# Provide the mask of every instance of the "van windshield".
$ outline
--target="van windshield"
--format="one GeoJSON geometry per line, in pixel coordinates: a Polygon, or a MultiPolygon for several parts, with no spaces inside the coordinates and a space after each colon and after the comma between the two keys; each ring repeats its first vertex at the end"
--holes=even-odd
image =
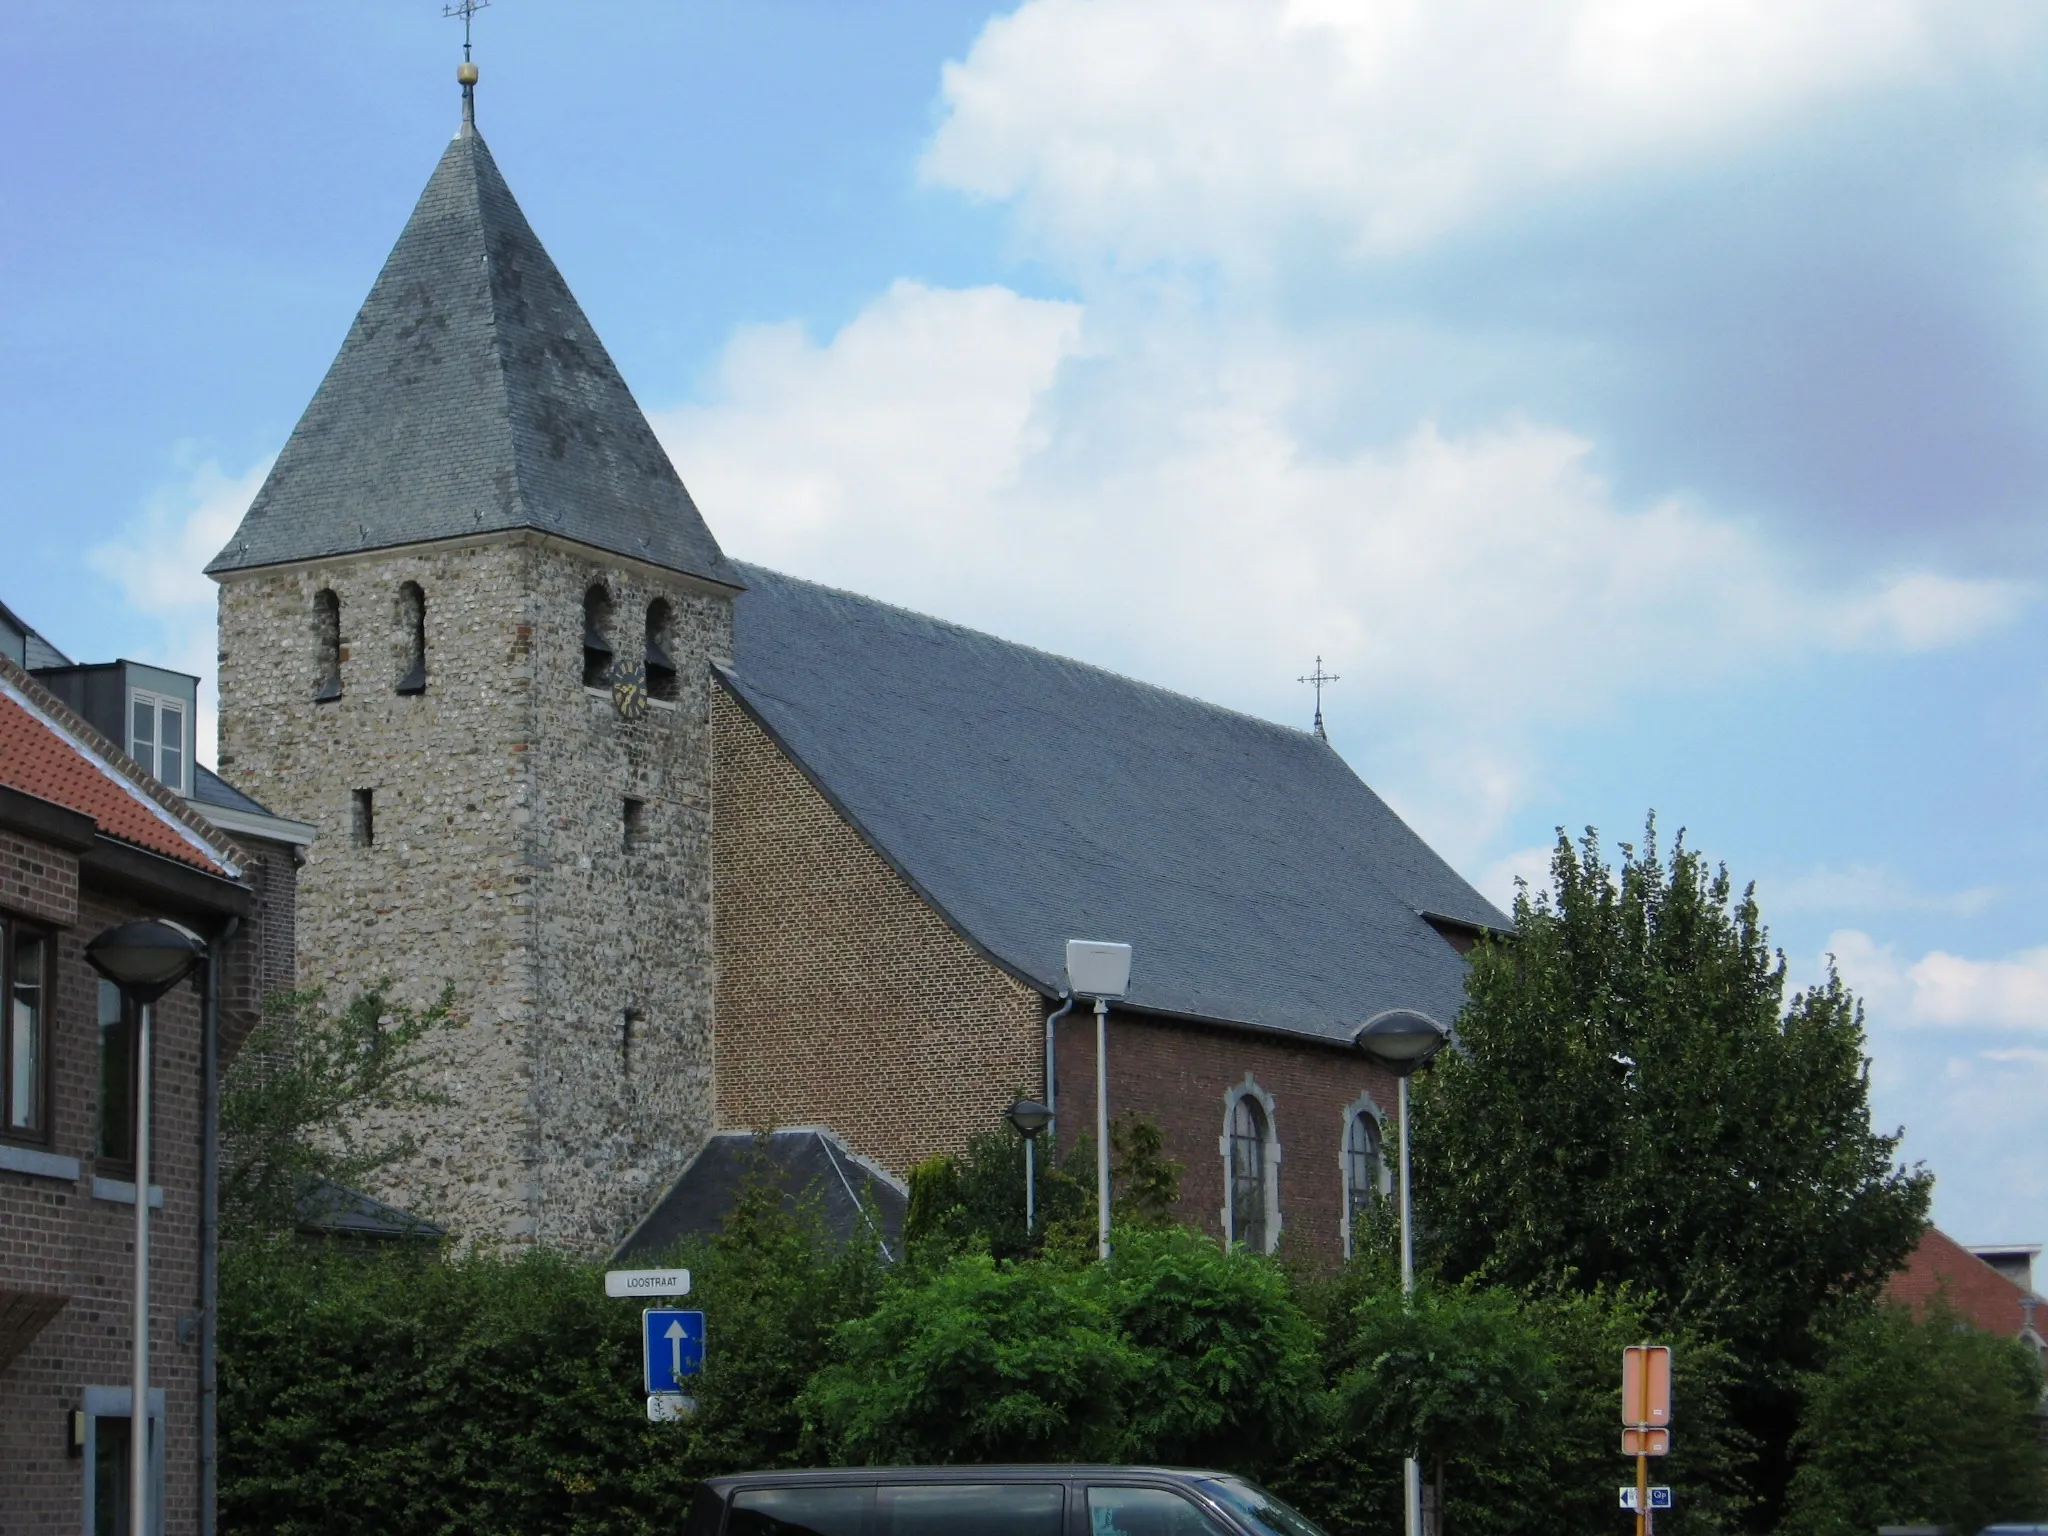
{"type": "Polygon", "coordinates": [[[1233,1476],[1200,1478],[1197,1484],[1206,1492],[1267,1536],[1328,1536],[1323,1528],[1256,1484],[1233,1476]]]}

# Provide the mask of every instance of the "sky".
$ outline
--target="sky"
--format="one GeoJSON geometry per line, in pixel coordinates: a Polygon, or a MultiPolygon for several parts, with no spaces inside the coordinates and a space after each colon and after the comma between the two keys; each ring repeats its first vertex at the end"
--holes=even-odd
{"type": "MultiPolygon", "coordinates": [[[[1558,828],[1639,842],[1647,816],[1751,882],[1796,984],[1838,969],[1867,1006],[1875,1119],[1936,1174],[1935,1219],[1970,1244],[2048,1239],[2048,442],[2048,15],[2018,0],[1029,0],[999,8],[957,0],[499,0],[476,17],[479,128],[729,553],[928,611],[1272,719],[1307,726],[1318,656],[1332,744],[1459,869],[1499,902],[1543,875],[1558,828]]],[[[14,0],[0,62],[0,598],[81,659],[127,655],[211,674],[214,596],[203,575],[315,387],[456,122],[460,27],[432,0],[203,0],[121,9],[14,0]]]]}

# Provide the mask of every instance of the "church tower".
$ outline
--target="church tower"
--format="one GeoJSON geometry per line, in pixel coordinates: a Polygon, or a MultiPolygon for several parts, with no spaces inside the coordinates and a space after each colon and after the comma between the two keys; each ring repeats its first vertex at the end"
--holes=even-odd
{"type": "Polygon", "coordinates": [[[208,569],[219,584],[220,766],[274,810],[320,828],[299,881],[298,974],[337,1003],[387,977],[401,999],[423,1004],[451,986],[462,1023],[443,1040],[438,1085],[447,1103],[409,1125],[419,1151],[372,1191],[478,1242],[604,1251],[630,1228],[712,1129],[711,666],[730,657],[736,577],[590,324],[516,204],[474,123],[467,64],[463,118],[334,361],[238,530],[208,569]]]}

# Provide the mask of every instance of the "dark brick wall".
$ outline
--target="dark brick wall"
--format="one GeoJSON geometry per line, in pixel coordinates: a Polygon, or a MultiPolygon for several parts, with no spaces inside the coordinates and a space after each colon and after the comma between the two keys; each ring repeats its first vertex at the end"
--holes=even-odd
{"type": "Polygon", "coordinates": [[[77,856],[10,831],[0,830],[0,909],[54,924],[68,924],[74,920],[78,900],[79,882],[77,856]]]}
{"type": "MultiPolygon", "coordinates": [[[[1155,1117],[1165,1135],[1167,1156],[1183,1164],[1178,1219],[1221,1238],[1225,1197],[1224,1137],[1227,1098],[1249,1074],[1272,1100],[1272,1131],[1278,1146],[1280,1254],[1329,1265],[1342,1259],[1345,1200],[1342,1154],[1347,1112],[1365,1094],[1382,1114],[1389,1166],[1396,1146],[1397,1085],[1390,1075],[1354,1051],[1237,1030],[1158,1020],[1112,1010],[1108,1035],[1109,1095],[1112,1116],[1135,1110],[1155,1117]]],[[[1063,1150],[1095,1125],[1095,1024],[1084,1003],[1059,1023],[1057,1045],[1058,1139],[1063,1150]]]]}
{"type": "Polygon", "coordinates": [[[256,908],[230,948],[222,966],[221,1055],[223,1065],[232,1059],[260,1018],[265,999],[296,987],[296,888],[298,868],[291,846],[263,841],[244,835],[242,845],[248,853],[243,876],[256,893],[256,908]]]}
{"type": "MultiPolygon", "coordinates": [[[[97,980],[83,957],[83,942],[107,926],[155,911],[114,901],[87,887],[70,926],[60,931],[52,1040],[53,1087],[51,1152],[80,1159],[81,1178],[71,1181],[0,1170],[0,1293],[34,1297],[63,1296],[65,1304],[0,1375],[0,1536],[80,1531],[84,1468],[65,1451],[66,1413],[82,1405],[85,1386],[123,1387],[129,1380],[133,1206],[93,1197],[97,1105],[97,980]]],[[[161,1000],[155,1014],[153,1181],[164,1189],[164,1204],[152,1221],[151,1384],[167,1391],[167,1532],[188,1536],[197,1524],[198,1351],[177,1342],[177,1319],[197,1315],[201,1081],[201,1015],[197,990],[188,983],[161,1000]]]]}

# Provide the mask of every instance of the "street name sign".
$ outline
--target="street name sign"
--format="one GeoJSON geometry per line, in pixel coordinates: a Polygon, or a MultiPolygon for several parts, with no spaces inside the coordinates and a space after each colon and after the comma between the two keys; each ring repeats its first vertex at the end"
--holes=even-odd
{"type": "MultiPolygon", "coordinates": [[[[1648,1490],[1650,1497],[1651,1510],[1666,1510],[1673,1507],[1672,1490],[1669,1486],[1651,1485],[1648,1490]]],[[[1633,1511],[1638,1507],[1638,1489],[1633,1485],[1624,1485],[1619,1488],[1620,1509],[1633,1511]]]]}
{"type": "Polygon", "coordinates": [[[607,1272],[605,1278],[606,1296],[614,1298],[635,1298],[681,1296],[690,1295],[691,1279],[688,1270],[617,1270],[607,1272]]]}
{"type": "Polygon", "coordinates": [[[645,1390],[651,1395],[682,1394],[686,1377],[696,1375],[702,1368],[705,1336],[705,1313],[656,1307],[643,1309],[643,1361],[645,1390]]]}
{"type": "Polygon", "coordinates": [[[681,1421],[694,1415],[697,1405],[693,1398],[677,1393],[650,1393],[646,1399],[648,1421],[656,1423],[681,1421]]]}

